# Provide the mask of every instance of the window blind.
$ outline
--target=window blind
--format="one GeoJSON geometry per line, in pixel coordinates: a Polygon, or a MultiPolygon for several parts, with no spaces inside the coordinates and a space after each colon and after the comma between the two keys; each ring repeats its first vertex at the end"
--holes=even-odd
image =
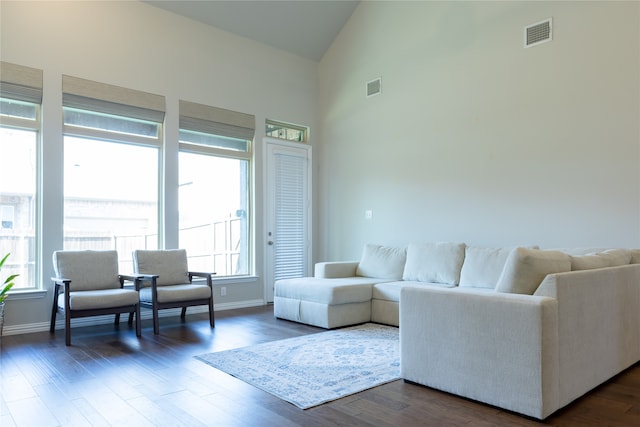
{"type": "Polygon", "coordinates": [[[6,98],[38,104],[42,104],[43,74],[42,70],[14,64],[2,61],[0,64],[0,97],[6,98]]]}
{"type": "Polygon", "coordinates": [[[179,122],[180,129],[187,130],[247,140],[252,140],[255,133],[255,116],[248,114],[220,108],[195,103],[181,100],[179,104],[180,111],[179,122]]]}
{"type": "Polygon", "coordinates": [[[274,281],[287,278],[303,277],[305,273],[306,243],[305,238],[305,211],[306,189],[305,158],[284,154],[275,154],[275,161],[275,221],[276,241],[275,250],[274,281]]]}
{"type": "Polygon", "coordinates": [[[63,106],[123,116],[160,123],[164,121],[165,107],[165,100],[164,96],[97,82],[70,76],[63,75],[63,106]]]}

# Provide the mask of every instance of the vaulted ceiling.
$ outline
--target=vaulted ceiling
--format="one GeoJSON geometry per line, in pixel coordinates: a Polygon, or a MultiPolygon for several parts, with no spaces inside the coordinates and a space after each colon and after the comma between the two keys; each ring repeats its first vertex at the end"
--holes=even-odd
{"type": "Polygon", "coordinates": [[[319,61],[349,18],[359,2],[355,0],[294,0],[284,1],[262,0],[243,0],[227,1],[209,0],[205,1],[179,0],[143,0],[146,3],[218,28],[289,52],[315,61],[319,61]]]}

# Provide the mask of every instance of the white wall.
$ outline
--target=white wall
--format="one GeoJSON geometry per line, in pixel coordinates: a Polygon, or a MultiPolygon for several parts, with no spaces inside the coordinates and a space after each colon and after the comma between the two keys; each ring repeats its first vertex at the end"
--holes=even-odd
{"type": "Polygon", "coordinates": [[[459,241],[480,245],[538,244],[544,247],[593,246],[640,247],[639,145],[640,141],[640,2],[399,2],[362,2],[319,66],[319,99],[321,144],[319,156],[321,241],[317,259],[358,259],[366,242],[403,246],[412,241],[459,241]],[[523,27],[553,17],[553,42],[523,49],[523,27]],[[365,98],[365,82],[382,76],[382,95],[365,98]],[[363,219],[367,208],[373,211],[372,220],[363,219]]]}
{"type": "MultiPolygon", "coordinates": [[[[51,294],[49,277],[53,276],[50,253],[62,247],[62,142],[61,75],[65,74],[166,96],[165,153],[166,190],[164,194],[167,246],[174,247],[177,241],[177,168],[178,100],[182,99],[256,115],[255,174],[256,180],[254,209],[260,213],[262,209],[262,141],[265,117],[316,127],[316,99],[317,63],[285,53],[262,44],[221,31],[142,3],[130,1],[118,2],[15,2],[1,1],[0,6],[0,60],[44,70],[43,123],[44,159],[43,254],[43,283],[49,292],[40,299],[12,299],[7,306],[5,331],[18,327],[46,326],[50,313],[51,294]]],[[[262,258],[264,246],[262,216],[258,214],[255,226],[257,282],[228,284],[228,297],[216,296],[216,304],[235,304],[262,300],[264,291],[262,258]]]]}
{"type": "MultiPolygon", "coordinates": [[[[167,178],[176,185],[177,101],[183,99],[256,114],[256,213],[262,210],[261,127],[267,117],[311,126],[317,187],[315,260],[358,259],[365,242],[402,245],[412,241],[457,241],[489,245],[538,244],[544,246],[640,246],[640,4],[636,2],[362,2],[319,65],[314,63],[137,2],[0,2],[0,60],[44,69],[44,219],[44,283],[49,289],[50,253],[62,245],[61,167],[62,152],[61,75],[66,74],[164,95],[167,99],[167,178]],[[554,17],[554,42],[524,50],[523,26],[554,17]],[[366,100],[365,81],[382,76],[383,94],[366,100]],[[373,220],[364,220],[366,209],[373,210],[373,220]]],[[[51,292],[41,299],[10,301],[4,328],[48,322],[51,292]]],[[[238,285],[222,303],[262,298],[264,286],[259,282],[238,285]]],[[[176,227],[176,191],[166,191],[168,231],[176,227]]],[[[256,223],[257,273],[261,276],[264,241],[261,220],[256,223]]],[[[168,243],[178,239],[169,232],[168,243]]]]}

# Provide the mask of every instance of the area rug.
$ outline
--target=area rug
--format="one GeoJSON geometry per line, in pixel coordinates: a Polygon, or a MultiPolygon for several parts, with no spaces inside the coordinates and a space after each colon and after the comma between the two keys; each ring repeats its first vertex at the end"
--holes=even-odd
{"type": "Polygon", "coordinates": [[[398,328],[368,323],[362,325],[323,332],[236,349],[195,356],[199,360],[272,394],[301,408],[306,409],[389,382],[400,379],[400,360],[398,328]]]}

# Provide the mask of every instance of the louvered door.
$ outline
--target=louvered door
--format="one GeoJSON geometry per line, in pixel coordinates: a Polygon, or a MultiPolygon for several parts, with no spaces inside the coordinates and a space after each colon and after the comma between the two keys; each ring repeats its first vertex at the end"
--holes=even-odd
{"type": "Polygon", "coordinates": [[[267,138],[266,181],[266,260],[265,271],[266,301],[273,302],[273,284],[280,279],[306,276],[310,274],[311,204],[311,182],[310,173],[311,149],[309,145],[282,142],[267,138]]]}

